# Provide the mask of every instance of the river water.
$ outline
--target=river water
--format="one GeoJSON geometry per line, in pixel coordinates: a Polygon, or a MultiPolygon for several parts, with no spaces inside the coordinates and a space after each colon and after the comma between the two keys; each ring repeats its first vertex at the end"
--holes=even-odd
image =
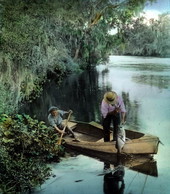
{"type": "Polygon", "coordinates": [[[64,158],[59,164],[53,164],[53,176],[43,185],[35,191],[35,193],[60,194],[93,194],[114,193],[135,194],[170,194],[170,186],[169,182],[170,178],[170,58],[139,57],[123,56],[111,56],[109,61],[106,65],[101,64],[93,70],[89,72],[78,73],[70,76],[59,86],[53,80],[45,86],[42,96],[33,103],[24,107],[22,111],[32,116],[35,115],[40,120],[47,121],[47,114],[48,109],[52,104],[64,110],[73,109],[74,119],[82,121],[101,121],[100,110],[100,104],[105,92],[109,90],[113,90],[123,97],[127,110],[126,127],[155,135],[159,137],[162,143],[159,146],[158,154],[154,156],[157,166],[158,176],[152,176],[132,170],[124,166],[125,174],[123,178],[124,182],[123,187],[119,181],[119,188],[122,186],[122,190],[116,191],[116,189],[112,191],[107,191],[105,182],[106,178],[102,175],[104,163],[97,159],[85,156],[81,154],[64,158]]]}

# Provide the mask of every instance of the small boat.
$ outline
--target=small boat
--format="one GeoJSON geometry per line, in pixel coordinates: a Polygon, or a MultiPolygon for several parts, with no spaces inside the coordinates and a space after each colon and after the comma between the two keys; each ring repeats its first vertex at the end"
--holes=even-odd
{"type": "MultiPolygon", "coordinates": [[[[107,163],[114,164],[120,163],[128,168],[141,173],[148,175],[158,177],[157,166],[157,162],[153,158],[153,154],[156,154],[158,150],[159,141],[158,137],[152,135],[146,134],[133,130],[126,130],[126,138],[128,139],[125,143],[123,148],[121,152],[122,153],[120,158],[117,157],[116,142],[113,141],[109,142],[104,142],[103,137],[103,127],[99,124],[95,122],[86,123],[84,122],[70,121],[72,122],[68,122],[68,126],[73,130],[76,136],[79,140],[79,142],[76,141],[68,135],[64,135],[64,145],[68,151],[76,151],[80,154],[83,154],[89,156],[94,157],[102,161],[107,163]]],[[[112,132],[111,135],[112,138],[112,132]]]]}
{"type": "MultiPolygon", "coordinates": [[[[87,154],[94,157],[98,157],[109,158],[117,154],[116,143],[115,141],[105,142],[104,143],[103,136],[103,127],[99,124],[93,121],[89,123],[84,122],[70,121],[72,122],[68,122],[68,126],[74,131],[79,141],[79,142],[75,141],[70,137],[68,135],[64,136],[65,143],[64,145],[69,148],[76,150],[82,153],[87,154]]],[[[142,155],[153,154],[157,154],[158,151],[159,139],[158,137],[148,134],[133,130],[125,129],[126,135],[126,139],[127,139],[121,151],[121,154],[131,154],[135,155],[139,154],[142,155]]],[[[112,133],[111,136],[112,138],[112,133]]]]}

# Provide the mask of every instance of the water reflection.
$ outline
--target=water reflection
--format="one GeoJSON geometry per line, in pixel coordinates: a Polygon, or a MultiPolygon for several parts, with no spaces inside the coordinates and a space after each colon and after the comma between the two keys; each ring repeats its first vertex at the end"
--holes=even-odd
{"type": "MultiPolygon", "coordinates": [[[[142,158],[141,156],[140,160],[136,161],[133,159],[132,158],[131,164],[124,164],[124,161],[123,164],[121,158],[117,158],[117,162],[113,163],[111,163],[108,161],[106,162],[105,160],[104,164],[104,168],[103,185],[103,190],[105,194],[122,194],[130,188],[125,188],[125,182],[127,183],[129,182],[130,184],[130,180],[125,179],[125,168],[126,170],[130,169],[137,173],[133,175],[135,175],[135,176],[140,173],[144,174],[146,179],[147,179],[148,176],[158,177],[157,164],[157,162],[156,161],[151,159],[152,160],[145,161],[144,157],[142,158]]],[[[143,184],[143,190],[145,187],[145,182],[146,184],[145,180],[143,184]]]]}
{"type": "Polygon", "coordinates": [[[125,63],[118,66],[121,67],[129,69],[132,69],[138,71],[146,71],[153,72],[151,71],[158,72],[163,72],[169,70],[170,70],[169,64],[162,64],[160,63],[156,64],[156,59],[153,63],[153,61],[150,63],[138,63],[136,60],[134,64],[130,62],[128,63],[130,64],[125,63]]]}
{"type": "Polygon", "coordinates": [[[111,172],[105,175],[104,176],[104,193],[107,194],[123,194],[124,192],[125,186],[123,177],[124,175],[124,167],[122,166],[118,166],[120,167],[116,167],[118,168],[115,172],[111,172]]]}
{"type": "Polygon", "coordinates": [[[102,70],[101,69],[101,73],[102,81],[100,85],[100,87],[101,87],[103,91],[110,91],[112,87],[111,83],[109,81],[109,70],[107,66],[102,70]]]}
{"type": "MultiPolygon", "coordinates": [[[[50,164],[52,168],[52,176],[40,187],[36,188],[33,193],[42,194],[54,194],[58,193],[65,194],[80,194],[84,193],[99,194],[112,194],[135,193],[141,193],[141,185],[144,189],[146,184],[145,179],[150,175],[149,180],[156,180],[154,170],[156,166],[154,162],[152,161],[145,162],[145,159],[143,160],[131,162],[127,167],[123,162],[121,157],[119,161],[116,157],[115,162],[103,161],[86,156],[80,154],[78,155],[70,152],[71,155],[61,159],[61,162],[57,164],[54,163],[50,164]],[[152,179],[151,175],[154,176],[154,179],[152,179]]],[[[151,191],[154,190],[151,185],[151,191]]],[[[148,181],[147,186],[151,183],[148,181]]],[[[153,193],[149,192],[147,193],[153,193]]]]}
{"type": "MultiPolygon", "coordinates": [[[[78,75],[72,75],[65,79],[61,86],[56,86],[55,80],[45,85],[43,92],[41,97],[34,101],[33,103],[25,105],[21,108],[20,112],[24,112],[31,115],[31,116],[36,115],[37,118],[41,120],[47,121],[47,111],[50,106],[54,105],[59,107],[60,109],[65,110],[72,109],[74,113],[74,117],[78,120],[85,121],[92,121],[90,120],[100,121],[101,118],[100,113],[100,104],[104,93],[103,88],[99,87],[98,77],[98,73],[96,69],[92,71],[88,72],[84,72],[78,75]]],[[[107,87],[108,91],[111,88],[107,87]]]]}
{"type": "MultiPolygon", "coordinates": [[[[78,75],[72,75],[65,79],[63,83],[59,86],[57,86],[55,80],[45,85],[43,92],[40,98],[36,99],[33,103],[24,105],[19,112],[23,112],[32,116],[36,115],[36,119],[37,118],[46,122],[47,123],[47,113],[50,106],[56,106],[63,110],[67,110],[71,109],[73,112],[74,119],[87,122],[94,121],[101,123],[101,119],[100,106],[103,96],[105,92],[113,89],[109,85],[105,79],[107,79],[107,75],[110,71],[102,71],[103,80],[103,84],[101,87],[99,80],[99,72],[95,69],[89,72],[84,72],[78,75]]],[[[139,104],[135,100],[131,102],[128,92],[122,92],[121,94],[124,100],[125,105],[128,112],[127,123],[130,126],[134,127],[139,125],[138,118],[138,112],[139,104]]]]}
{"type": "Polygon", "coordinates": [[[105,194],[123,194],[124,192],[125,186],[124,179],[125,171],[124,167],[121,163],[120,161],[114,165],[109,163],[110,162],[104,162],[104,172],[106,172],[106,174],[104,176],[103,190],[105,194]]]}
{"type": "Polygon", "coordinates": [[[139,117],[138,113],[139,109],[139,104],[136,100],[132,101],[130,100],[129,93],[122,92],[122,96],[124,100],[125,106],[128,113],[126,116],[127,117],[126,120],[127,125],[131,128],[135,128],[138,129],[139,127],[139,122],[138,115],[139,117]]]}
{"type": "Polygon", "coordinates": [[[160,89],[165,88],[163,89],[167,89],[170,84],[170,78],[169,76],[157,75],[137,75],[139,76],[134,76],[132,77],[133,81],[138,83],[145,84],[152,86],[158,87],[160,89]]]}
{"type": "Polygon", "coordinates": [[[68,101],[70,107],[74,112],[74,114],[75,118],[82,121],[99,120],[100,118],[100,114],[99,107],[100,109],[99,102],[101,101],[102,97],[102,91],[98,84],[98,72],[94,69],[94,70],[89,72],[85,72],[79,75],[80,76],[74,75],[70,76],[63,84],[61,89],[60,87],[61,92],[65,93],[65,95],[62,101],[58,98],[57,100],[59,104],[64,107],[68,106],[68,101]],[[67,87],[67,92],[66,90],[67,87]]]}

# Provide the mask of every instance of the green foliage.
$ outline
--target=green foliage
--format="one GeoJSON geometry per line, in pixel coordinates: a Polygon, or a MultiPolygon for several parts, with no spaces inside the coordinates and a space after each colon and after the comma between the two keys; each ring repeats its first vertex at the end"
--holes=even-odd
{"type": "Polygon", "coordinates": [[[64,154],[63,146],[58,146],[57,143],[58,137],[55,131],[51,128],[46,126],[44,122],[33,119],[27,115],[21,115],[17,114],[12,116],[9,116],[5,114],[1,114],[0,117],[0,162],[1,166],[0,173],[0,187],[4,192],[15,191],[23,192],[30,189],[38,184],[42,184],[42,183],[49,174],[49,168],[44,164],[48,161],[54,160],[58,161],[60,156],[64,154]]]}
{"type": "Polygon", "coordinates": [[[17,114],[13,116],[7,116],[6,114],[2,114],[0,118],[0,123],[1,129],[0,133],[1,141],[1,145],[5,146],[9,153],[13,153],[13,157],[17,157],[22,154],[22,155],[29,156],[43,156],[43,158],[47,158],[48,159],[58,155],[60,152],[60,150],[57,144],[56,144],[58,137],[56,133],[51,127],[47,127],[43,121],[39,122],[39,121],[31,118],[30,116],[26,115],[21,115],[17,114]]]}
{"type": "Polygon", "coordinates": [[[4,51],[0,53],[0,68],[1,73],[0,78],[2,86],[4,89],[4,95],[7,100],[2,99],[3,102],[6,102],[0,111],[8,113],[7,111],[10,103],[16,105],[10,110],[14,112],[18,105],[21,100],[26,99],[34,98],[38,96],[41,91],[42,81],[46,79],[47,72],[57,70],[56,78],[61,77],[60,72],[66,72],[66,67],[63,62],[64,58],[69,58],[68,52],[64,45],[60,40],[54,37],[57,37],[58,29],[54,30],[54,26],[57,25],[57,19],[53,18],[50,12],[46,9],[46,5],[44,4],[29,3],[19,0],[17,0],[14,4],[13,1],[8,0],[3,2],[3,9],[1,14],[2,18],[1,42],[0,49],[4,51]]]}
{"type": "MultiPolygon", "coordinates": [[[[109,30],[117,27],[121,34],[122,25],[127,24],[135,14],[140,11],[147,0],[129,0],[125,1],[95,0],[88,0],[84,1],[80,0],[65,0],[59,1],[51,0],[47,1],[39,0],[15,0],[15,2],[11,0],[3,0],[1,3],[1,9],[0,16],[2,19],[0,22],[0,66],[0,80],[2,85],[6,91],[11,91],[10,94],[4,94],[14,106],[12,112],[16,111],[21,101],[26,99],[28,100],[36,98],[40,94],[43,81],[53,75],[60,81],[66,73],[74,71],[80,68],[85,69],[102,62],[107,61],[109,55],[114,45],[112,36],[108,34],[109,30]]],[[[0,109],[0,113],[6,111],[9,103],[7,103],[4,108],[0,109]]]]}
{"type": "Polygon", "coordinates": [[[0,192],[3,193],[25,193],[29,191],[38,185],[40,185],[49,177],[51,169],[45,165],[45,163],[38,159],[34,159],[30,158],[29,159],[23,158],[25,157],[15,159],[7,152],[5,147],[1,145],[0,150],[0,154],[1,152],[0,159],[0,166],[1,164],[0,173],[0,192]]]}

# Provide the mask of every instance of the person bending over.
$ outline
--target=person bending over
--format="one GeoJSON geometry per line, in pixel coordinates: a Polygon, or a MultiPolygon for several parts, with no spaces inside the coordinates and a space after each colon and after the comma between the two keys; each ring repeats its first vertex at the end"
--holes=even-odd
{"type": "Polygon", "coordinates": [[[104,93],[104,97],[101,104],[101,106],[102,122],[104,133],[104,141],[106,142],[110,141],[110,126],[112,121],[113,123],[113,141],[116,141],[117,134],[119,125],[122,124],[124,124],[125,120],[126,111],[124,103],[122,97],[117,95],[116,92],[112,91],[111,91],[104,93]]]}

